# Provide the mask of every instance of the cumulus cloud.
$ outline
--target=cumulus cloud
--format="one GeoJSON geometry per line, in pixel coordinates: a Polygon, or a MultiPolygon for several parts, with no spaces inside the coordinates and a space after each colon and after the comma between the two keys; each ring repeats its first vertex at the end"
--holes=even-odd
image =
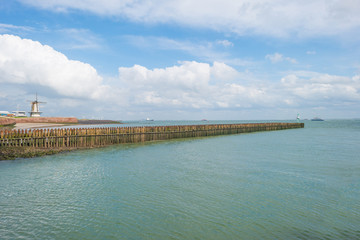
{"type": "Polygon", "coordinates": [[[265,90],[261,88],[241,84],[241,79],[238,78],[240,73],[231,67],[223,63],[218,62],[214,62],[212,66],[210,64],[204,63],[184,61],[186,62],[180,62],[180,65],[165,68],[149,69],[143,66],[135,65],[129,68],[119,67],[119,77],[122,84],[137,93],[133,100],[135,104],[152,105],[159,107],[173,107],[184,108],[188,107],[195,108],[226,108],[249,107],[257,104],[261,102],[265,104],[265,90]]]}
{"type": "Polygon", "coordinates": [[[17,36],[11,35],[0,35],[0,82],[15,84],[32,84],[50,88],[59,94],[65,96],[85,98],[95,99],[99,99],[103,96],[110,96],[104,92],[110,92],[108,86],[104,85],[102,77],[98,75],[96,70],[90,65],[79,61],[69,60],[66,56],[47,45],[43,45],[39,42],[27,39],[23,39],[17,36]]]}
{"type": "Polygon", "coordinates": [[[120,85],[132,92],[133,97],[129,100],[133,106],[151,106],[157,108],[194,109],[209,109],[272,108],[295,106],[329,106],[342,104],[346,102],[355,103],[360,101],[360,76],[349,77],[332,75],[322,73],[301,71],[293,72],[274,82],[259,79],[253,82],[244,81],[245,73],[240,72],[224,63],[216,62],[212,64],[184,61],[173,67],[149,69],[138,65],[127,68],[123,67],[119,68],[120,85]]]}
{"type": "Polygon", "coordinates": [[[360,80],[359,76],[349,77],[340,76],[325,74],[315,73],[311,74],[307,73],[304,75],[300,73],[293,73],[295,74],[290,74],[282,78],[281,82],[284,88],[293,96],[306,101],[324,101],[329,103],[336,102],[337,104],[347,102],[358,102],[360,99],[360,80]]]}
{"type": "Polygon", "coordinates": [[[247,0],[243,1],[223,0],[208,1],[206,0],[184,0],[180,1],[176,0],[112,0],[96,1],[92,0],[72,1],[54,0],[50,1],[36,0],[18,0],[26,4],[50,10],[63,12],[75,10],[89,11],[95,14],[107,16],[118,16],[125,17],[133,21],[149,23],[176,23],[189,26],[208,28],[220,31],[231,32],[241,35],[252,34],[268,35],[278,37],[287,37],[291,35],[304,36],[338,35],[345,32],[350,33],[355,29],[360,28],[360,5],[357,0],[341,0],[327,1],[323,0],[303,1],[298,0],[294,1],[274,0],[247,0]]]}
{"type": "Polygon", "coordinates": [[[273,54],[269,54],[265,56],[265,58],[270,60],[272,63],[276,63],[280,62],[287,61],[291,63],[296,64],[297,62],[297,60],[293,58],[283,56],[283,55],[279,53],[275,53],[273,54]]]}
{"type": "MultiPolygon", "coordinates": [[[[323,107],[347,103],[352,104],[360,104],[360,76],[356,75],[352,77],[332,75],[323,73],[300,71],[291,72],[276,81],[271,81],[254,76],[252,72],[241,72],[223,62],[210,63],[191,61],[183,61],[173,66],[150,69],[144,66],[136,65],[129,67],[122,67],[118,68],[119,76],[111,82],[111,86],[104,84],[103,79],[91,65],[78,61],[70,60],[63,54],[48,46],[35,41],[11,35],[0,35],[0,98],[6,99],[11,92],[29,94],[28,87],[49,89],[61,96],[64,106],[78,106],[79,111],[88,112],[82,109],[89,109],[88,100],[103,101],[108,104],[100,104],[102,109],[103,105],[109,106],[112,112],[119,112],[118,106],[122,105],[121,111],[135,111],[139,109],[147,109],[163,111],[169,109],[187,112],[197,110],[219,110],[223,109],[236,110],[244,108],[249,109],[276,109],[289,106],[319,106],[323,107]],[[20,90],[17,86],[23,86],[20,90]]],[[[281,55],[280,59],[287,59],[281,55]]]]}

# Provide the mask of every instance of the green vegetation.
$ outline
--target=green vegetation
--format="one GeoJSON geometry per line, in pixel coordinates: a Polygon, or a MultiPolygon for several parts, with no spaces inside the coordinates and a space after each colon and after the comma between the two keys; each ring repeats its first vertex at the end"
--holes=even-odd
{"type": "Polygon", "coordinates": [[[0,131],[5,130],[11,130],[16,126],[14,125],[0,125],[0,131]]]}

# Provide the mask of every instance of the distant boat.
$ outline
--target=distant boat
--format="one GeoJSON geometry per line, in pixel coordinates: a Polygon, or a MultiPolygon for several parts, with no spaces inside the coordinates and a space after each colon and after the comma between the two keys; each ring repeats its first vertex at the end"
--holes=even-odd
{"type": "Polygon", "coordinates": [[[153,119],[147,118],[146,117],[146,121],[155,121],[153,119]]]}
{"type": "Polygon", "coordinates": [[[325,121],[323,119],[316,117],[312,119],[310,120],[312,121],[325,121]]]}
{"type": "Polygon", "coordinates": [[[201,121],[209,121],[206,119],[201,119],[201,121]]]}

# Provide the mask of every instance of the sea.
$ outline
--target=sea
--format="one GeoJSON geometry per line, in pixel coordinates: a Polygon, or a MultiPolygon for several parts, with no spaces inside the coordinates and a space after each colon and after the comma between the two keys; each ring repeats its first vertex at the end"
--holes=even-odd
{"type": "MultiPolygon", "coordinates": [[[[322,122],[304,121],[306,128],[277,131],[249,133],[243,134],[118,145],[108,147],[68,152],[56,155],[7,161],[0,161],[0,239],[161,239],[343,239],[360,239],[360,119],[347,120],[327,120],[322,122]]],[[[123,126],[229,123],[236,123],[245,121],[155,121],[151,122],[129,122],[123,126]]]]}

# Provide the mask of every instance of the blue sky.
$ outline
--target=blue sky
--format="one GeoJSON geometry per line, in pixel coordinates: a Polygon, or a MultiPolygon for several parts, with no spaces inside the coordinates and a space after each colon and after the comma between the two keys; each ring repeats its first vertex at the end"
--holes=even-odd
{"type": "Polygon", "coordinates": [[[290,1],[280,0],[206,1],[140,0],[76,1],[54,0],[48,1],[34,0],[0,1],[0,110],[30,110],[29,100],[33,99],[37,91],[40,100],[48,102],[42,106],[43,116],[74,116],[80,118],[95,118],[129,120],[149,118],[168,120],[199,119],[295,119],[298,112],[304,119],[319,116],[323,118],[360,118],[360,2],[356,0],[334,0],[290,1]]]}

